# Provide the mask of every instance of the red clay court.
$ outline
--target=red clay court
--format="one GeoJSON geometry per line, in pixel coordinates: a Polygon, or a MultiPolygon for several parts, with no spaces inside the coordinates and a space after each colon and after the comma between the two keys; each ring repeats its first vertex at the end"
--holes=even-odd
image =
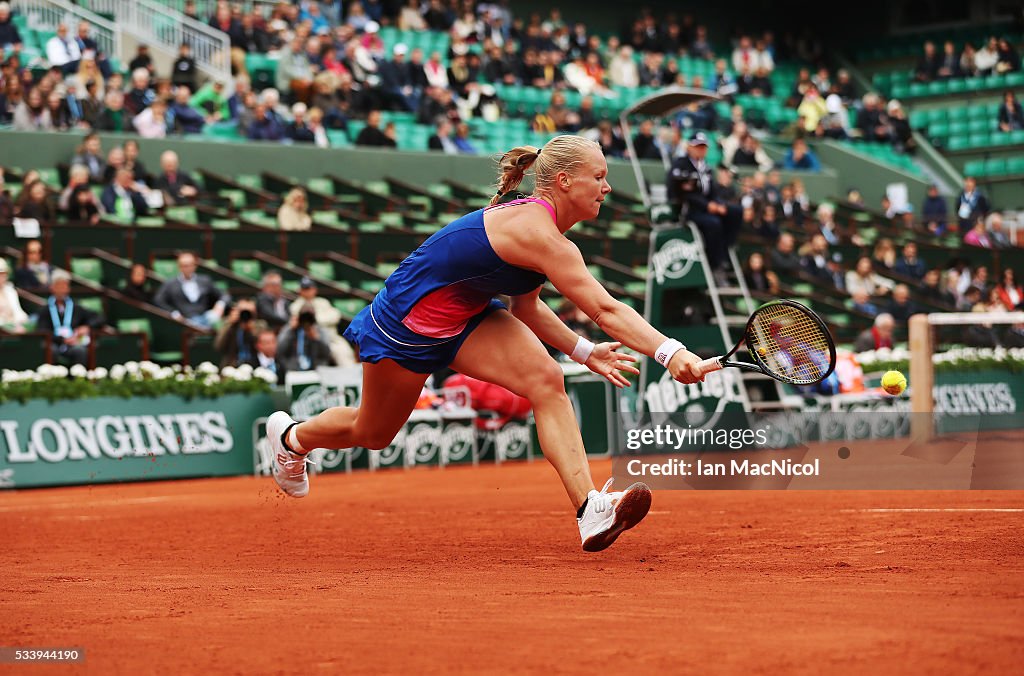
{"type": "MultiPolygon", "coordinates": [[[[847,492],[657,491],[650,517],[603,554],[583,554],[568,504],[552,469],[543,461],[495,467],[427,469],[313,477],[313,493],[303,501],[284,498],[270,479],[236,478],[22,491],[0,495],[0,525],[3,535],[0,643],[10,646],[75,646],[86,648],[86,664],[33,667],[33,672],[163,673],[383,673],[500,672],[751,673],[1010,673],[1024,660],[1024,546],[1020,492],[847,492]],[[864,511],[884,508],[950,511],[864,511]]],[[[610,462],[594,462],[595,478],[608,476],[610,462]]]]}

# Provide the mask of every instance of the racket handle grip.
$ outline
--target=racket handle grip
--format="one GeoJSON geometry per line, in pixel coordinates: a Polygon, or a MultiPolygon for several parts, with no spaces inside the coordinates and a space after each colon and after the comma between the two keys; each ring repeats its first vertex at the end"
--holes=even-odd
{"type": "Polygon", "coordinates": [[[721,357],[714,357],[700,361],[697,366],[702,375],[715,371],[720,370],[724,368],[721,357]]]}

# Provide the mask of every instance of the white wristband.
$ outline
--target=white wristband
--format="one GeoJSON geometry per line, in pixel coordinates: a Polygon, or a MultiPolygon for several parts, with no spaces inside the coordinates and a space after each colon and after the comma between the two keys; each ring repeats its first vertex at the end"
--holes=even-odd
{"type": "Polygon", "coordinates": [[[572,360],[580,364],[585,364],[591,355],[596,345],[582,336],[579,336],[575,347],[570,356],[572,360]]]}
{"type": "Polygon", "coordinates": [[[676,352],[685,349],[685,346],[677,340],[673,339],[668,339],[659,346],[654,356],[656,361],[663,366],[667,368],[669,362],[676,352]]]}

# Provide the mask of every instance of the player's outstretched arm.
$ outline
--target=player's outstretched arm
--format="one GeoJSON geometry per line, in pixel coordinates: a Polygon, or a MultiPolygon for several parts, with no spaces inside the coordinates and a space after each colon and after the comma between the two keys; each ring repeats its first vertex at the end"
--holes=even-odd
{"type": "Polygon", "coordinates": [[[662,363],[676,380],[686,383],[696,382],[704,378],[697,368],[699,358],[658,331],[631,307],[615,299],[589,272],[581,253],[574,243],[560,235],[539,238],[537,257],[541,269],[558,291],[574,303],[608,335],[625,345],[662,363]]]}

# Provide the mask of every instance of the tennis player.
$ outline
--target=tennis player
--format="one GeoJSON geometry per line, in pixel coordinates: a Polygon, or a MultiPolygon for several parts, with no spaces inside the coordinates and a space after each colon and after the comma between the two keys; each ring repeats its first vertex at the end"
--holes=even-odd
{"type": "Polygon", "coordinates": [[[653,328],[634,309],[614,299],[590,273],[579,250],[564,234],[579,221],[595,218],[611,189],[606,161],[597,143],[575,135],[553,137],[541,150],[530,146],[511,149],[501,158],[498,189],[491,206],[460,217],[431,236],[392,273],[375,299],[354,318],[344,336],[357,346],[364,371],[360,407],[334,407],[301,424],[280,410],[269,417],[266,430],[274,452],[273,477],[286,494],[300,498],[309,492],[305,455],[312,449],[385,448],[405,424],[429,375],[447,366],[470,377],[498,384],[531,401],[542,451],[557,472],[575,509],[584,551],[598,551],[610,546],[622,532],[636,525],[648,513],[652,494],[644,483],[635,483],[624,491],[610,492],[611,478],[599,492],[593,483],[576,417],[565,390],[562,370],[542,346],[542,340],[619,387],[629,385],[622,372],[638,373],[633,356],[617,351],[623,344],[658,361],[681,383],[701,381],[697,356],[653,328]],[[538,296],[546,279],[617,342],[594,344],[571,331],[538,296]],[[531,197],[499,204],[504,196],[517,188],[532,167],[536,187],[531,197]],[[493,298],[498,294],[511,297],[510,308],[493,298]]]}

